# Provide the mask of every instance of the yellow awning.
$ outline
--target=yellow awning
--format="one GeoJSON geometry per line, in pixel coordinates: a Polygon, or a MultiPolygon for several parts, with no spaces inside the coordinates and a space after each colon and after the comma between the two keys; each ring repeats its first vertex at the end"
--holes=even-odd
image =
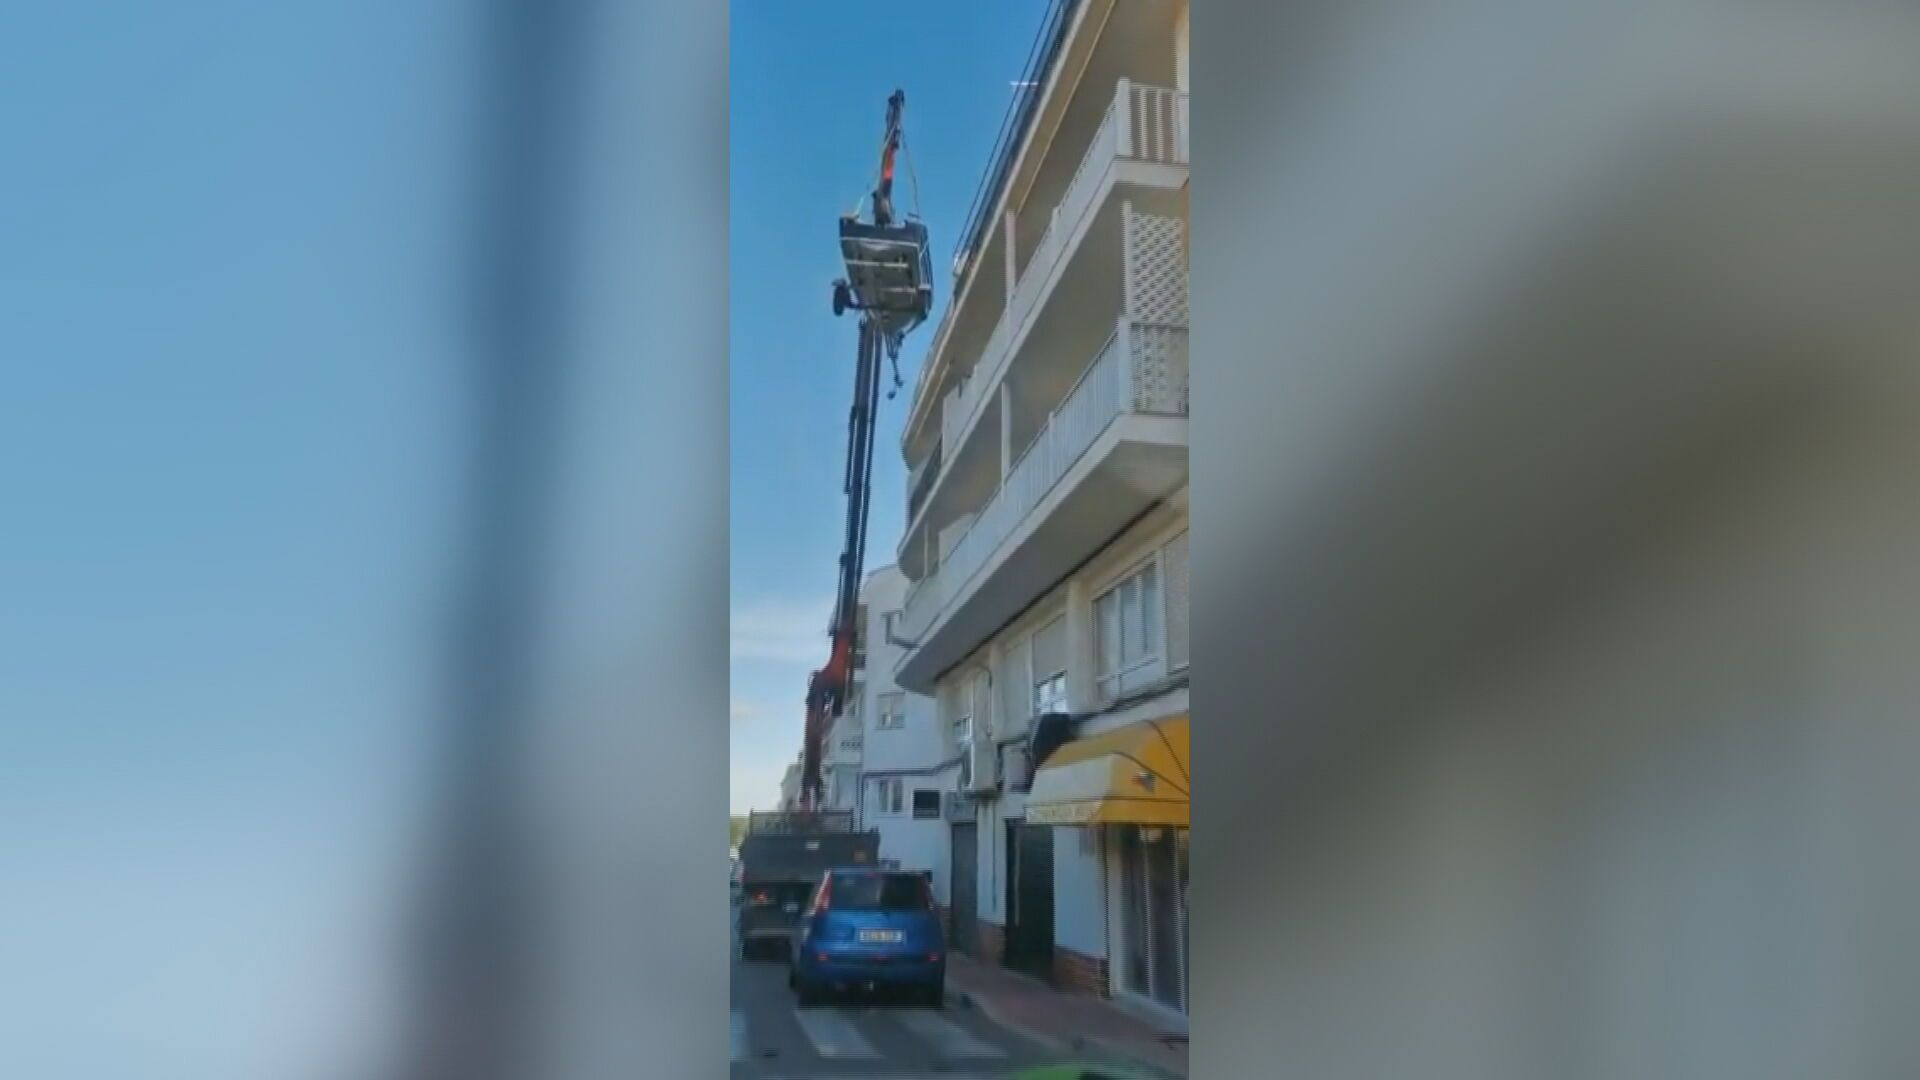
{"type": "Polygon", "coordinates": [[[1071,826],[1125,824],[1190,827],[1189,716],[1183,716],[1134,724],[1062,746],[1035,772],[1026,804],[1026,818],[1029,823],[1071,826]]]}

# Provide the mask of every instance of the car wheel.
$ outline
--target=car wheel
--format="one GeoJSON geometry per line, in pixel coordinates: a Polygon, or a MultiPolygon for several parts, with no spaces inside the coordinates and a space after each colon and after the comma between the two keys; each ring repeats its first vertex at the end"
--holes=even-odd
{"type": "Polygon", "coordinates": [[[933,1009],[944,1009],[944,985],[937,984],[923,991],[921,996],[924,1004],[933,1009]]]}

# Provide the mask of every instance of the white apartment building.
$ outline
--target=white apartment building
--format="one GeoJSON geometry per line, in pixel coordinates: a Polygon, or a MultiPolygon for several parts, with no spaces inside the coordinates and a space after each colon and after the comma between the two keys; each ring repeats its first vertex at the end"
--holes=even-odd
{"type": "Polygon", "coordinates": [[[882,864],[931,874],[937,899],[944,909],[949,903],[948,829],[942,814],[951,794],[957,790],[959,759],[939,731],[933,698],[902,691],[891,676],[903,649],[894,640],[908,584],[896,566],[886,566],[871,573],[863,585],[864,631],[868,657],[867,674],[858,703],[864,747],[860,797],[860,827],[879,832],[882,864]]]}
{"type": "Polygon", "coordinates": [[[864,738],[863,716],[868,678],[867,647],[872,638],[867,631],[867,611],[864,598],[856,614],[858,628],[852,656],[852,685],[844,711],[830,724],[822,750],[822,809],[853,811],[859,809],[864,738]]]}
{"type": "Polygon", "coordinates": [[[1048,977],[1061,986],[1112,996],[1183,1025],[1186,1008],[1187,753],[1188,201],[1187,8],[1180,0],[1082,0],[1056,5],[1036,67],[961,245],[950,307],[930,343],[902,437],[910,477],[899,569],[911,583],[894,634],[907,644],[892,674],[901,689],[937,699],[937,733],[957,762],[964,798],[949,801],[947,890],[954,947],[1048,977]]]}

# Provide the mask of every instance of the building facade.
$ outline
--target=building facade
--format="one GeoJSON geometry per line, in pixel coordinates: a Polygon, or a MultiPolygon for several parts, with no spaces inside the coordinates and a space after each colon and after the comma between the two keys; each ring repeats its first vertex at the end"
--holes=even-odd
{"type": "Polygon", "coordinates": [[[882,864],[930,874],[937,900],[944,909],[950,904],[948,838],[942,812],[956,787],[959,761],[938,733],[935,705],[930,697],[907,693],[894,682],[891,674],[902,652],[895,635],[908,584],[896,566],[888,566],[872,572],[863,586],[868,668],[858,705],[864,749],[859,789],[861,827],[879,832],[882,864]]]}
{"type": "Polygon", "coordinates": [[[1086,0],[1056,4],[1029,80],[961,242],[951,303],[923,361],[902,441],[910,478],[898,569],[908,584],[893,636],[903,643],[891,676],[901,690],[933,700],[934,736],[955,763],[957,795],[945,805],[953,947],[1084,992],[1111,996],[1183,1025],[1187,1005],[1186,834],[1189,821],[1187,571],[1188,380],[1186,4],[1159,0],[1086,0]]]}

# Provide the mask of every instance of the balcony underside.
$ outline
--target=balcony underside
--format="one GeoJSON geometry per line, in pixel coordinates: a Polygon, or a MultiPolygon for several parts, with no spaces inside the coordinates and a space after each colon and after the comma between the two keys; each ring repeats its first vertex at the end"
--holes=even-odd
{"type": "Polygon", "coordinates": [[[932,693],[936,677],[957,663],[1141,515],[1185,484],[1188,472],[1187,419],[1128,414],[1116,419],[969,581],[957,585],[958,592],[904,657],[894,676],[901,687],[914,693],[932,693]]]}

